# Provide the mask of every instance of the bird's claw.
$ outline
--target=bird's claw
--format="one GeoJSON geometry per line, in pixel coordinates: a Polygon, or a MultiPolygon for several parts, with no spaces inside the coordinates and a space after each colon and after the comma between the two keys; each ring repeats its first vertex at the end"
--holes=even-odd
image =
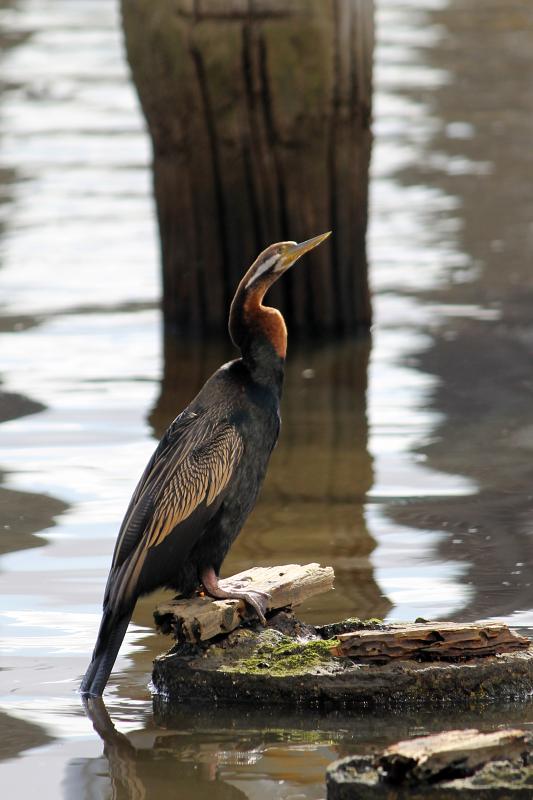
{"type": "Polygon", "coordinates": [[[223,589],[225,591],[231,591],[235,590],[239,591],[245,588],[248,584],[250,579],[245,578],[243,579],[236,580],[232,578],[228,578],[224,579],[220,579],[218,583],[219,588],[223,589]]]}
{"type": "Polygon", "coordinates": [[[260,622],[264,625],[266,625],[266,613],[268,606],[268,600],[270,599],[270,595],[265,592],[257,590],[250,590],[247,592],[243,592],[242,599],[254,608],[259,618],[260,622]]]}
{"type": "Polygon", "coordinates": [[[248,589],[244,588],[248,582],[247,580],[232,581],[229,579],[219,581],[219,590],[222,590],[225,596],[232,599],[242,599],[251,606],[256,612],[262,624],[266,626],[266,612],[268,608],[268,601],[272,598],[268,592],[257,589],[248,589]]]}
{"type": "Polygon", "coordinates": [[[267,600],[271,599],[271,595],[265,591],[257,589],[247,589],[250,579],[251,578],[238,579],[240,580],[224,579],[219,581],[219,587],[226,591],[232,592],[235,591],[240,592],[245,591],[252,592],[267,600]]]}

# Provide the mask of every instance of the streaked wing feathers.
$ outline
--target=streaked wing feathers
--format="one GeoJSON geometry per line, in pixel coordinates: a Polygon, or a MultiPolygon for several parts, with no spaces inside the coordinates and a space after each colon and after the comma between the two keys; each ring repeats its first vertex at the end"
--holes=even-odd
{"type": "Polygon", "coordinates": [[[195,509],[203,502],[209,507],[227,485],[232,473],[242,454],[243,446],[242,440],[236,429],[231,424],[223,424],[214,429],[196,443],[185,449],[177,461],[169,466],[167,479],[162,486],[156,501],[154,514],[146,534],[147,548],[157,546],[181,522],[188,518],[195,509]]]}
{"type": "MultiPolygon", "coordinates": [[[[125,600],[133,598],[143,564],[150,548],[158,546],[179,524],[187,519],[203,504],[208,509],[226,488],[244,450],[243,441],[238,431],[231,423],[219,419],[211,420],[201,415],[188,415],[185,419],[175,421],[160,444],[145,471],[131,501],[119,534],[106,593],[108,604],[116,609],[125,600]]],[[[199,528],[198,537],[203,532],[199,528]]]]}

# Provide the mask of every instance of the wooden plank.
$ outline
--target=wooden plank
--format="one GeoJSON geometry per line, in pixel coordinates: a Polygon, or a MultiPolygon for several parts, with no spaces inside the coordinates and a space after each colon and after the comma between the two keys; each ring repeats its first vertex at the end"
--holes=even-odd
{"type": "Polygon", "coordinates": [[[445,771],[466,774],[493,760],[520,760],[523,754],[531,751],[531,734],[521,729],[508,729],[487,733],[481,733],[476,729],[446,731],[442,733],[399,742],[385,749],[379,760],[380,765],[390,779],[394,781],[404,780],[427,781],[435,778],[445,771]]]}
{"type": "Polygon", "coordinates": [[[530,640],[513,632],[504,624],[487,622],[469,623],[437,622],[406,625],[392,625],[384,630],[359,630],[339,635],[340,645],[331,652],[338,656],[348,656],[364,663],[386,663],[394,659],[451,660],[485,656],[528,649],[530,640]]]}
{"type": "MultiPolygon", "coordinates": [[[[206,641],[222,633],[227,633],[238,627],[245,618],[253,618],[255,613],[241,600],[214,600],[202,595],[188,599],[181,599],[159,605],[154,613],[156,624],[163,633],[173,633],[178,642],[191,642],[206,641]]],[[[251,568],[231,577],[231,581],[245,581],[248,589],[265,592],[271,595],[266,608],[270,611],[300,604],[314,595],[333,589],[334,573],[332,567],[322,567],[314,562],[303,566],[291,564],[279,566],[251,568]]]]}

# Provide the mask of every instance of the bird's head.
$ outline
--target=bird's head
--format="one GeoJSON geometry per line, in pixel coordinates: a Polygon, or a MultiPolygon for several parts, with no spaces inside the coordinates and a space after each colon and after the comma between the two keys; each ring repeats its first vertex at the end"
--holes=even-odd
{"type": "Polygon", "coordinates": [[[330,231],[300,243],[292,242],[282,242],[270,245],[259,255],[243,277],[237,289],[230,311],[229,329],[232,340],[242,350],[247,346],[247,342],[261,334],[270,341],[279,357],[284,358],[286,350],[286,330],[283,318],[279,311],[262,305],[263,298],[270,287],[291,267],[306,253],[315,248],[330,236],[330,231]]]}
{"type": "Polygon", "coordinates": [[[255,293],[259,288],[264,289],[263,295],[272,284],[298,260],[303,255],[316,247],[331,235],[331,231],[300,243],[292,242],[282,242],[270,245],[256,259],[243,278],[240,285],[246,292],[255,293]]]}

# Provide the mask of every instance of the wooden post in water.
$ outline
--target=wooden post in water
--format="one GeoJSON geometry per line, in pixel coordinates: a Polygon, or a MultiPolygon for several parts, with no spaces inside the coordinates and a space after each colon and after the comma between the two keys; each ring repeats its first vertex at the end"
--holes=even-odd
{"type": "Polygon", "coordinates": [[[225,329],[229,304],[242,272],[265,246],[277,240],[302,240],[332,228],[331,244],[313,254],[311,264],[299,264],[272,290],[273,300],[282,309],[291,329],[306,335],[349,332],[369,327],[371,315],[365,253],[368,169],[370,153],[371,76],[373,40],[373,0],[121,0],[128,57],[153,142],[155,192],[161,237],[163,269],[163,304],[166,327],[184,335],[219,334],[225,329]]]}

